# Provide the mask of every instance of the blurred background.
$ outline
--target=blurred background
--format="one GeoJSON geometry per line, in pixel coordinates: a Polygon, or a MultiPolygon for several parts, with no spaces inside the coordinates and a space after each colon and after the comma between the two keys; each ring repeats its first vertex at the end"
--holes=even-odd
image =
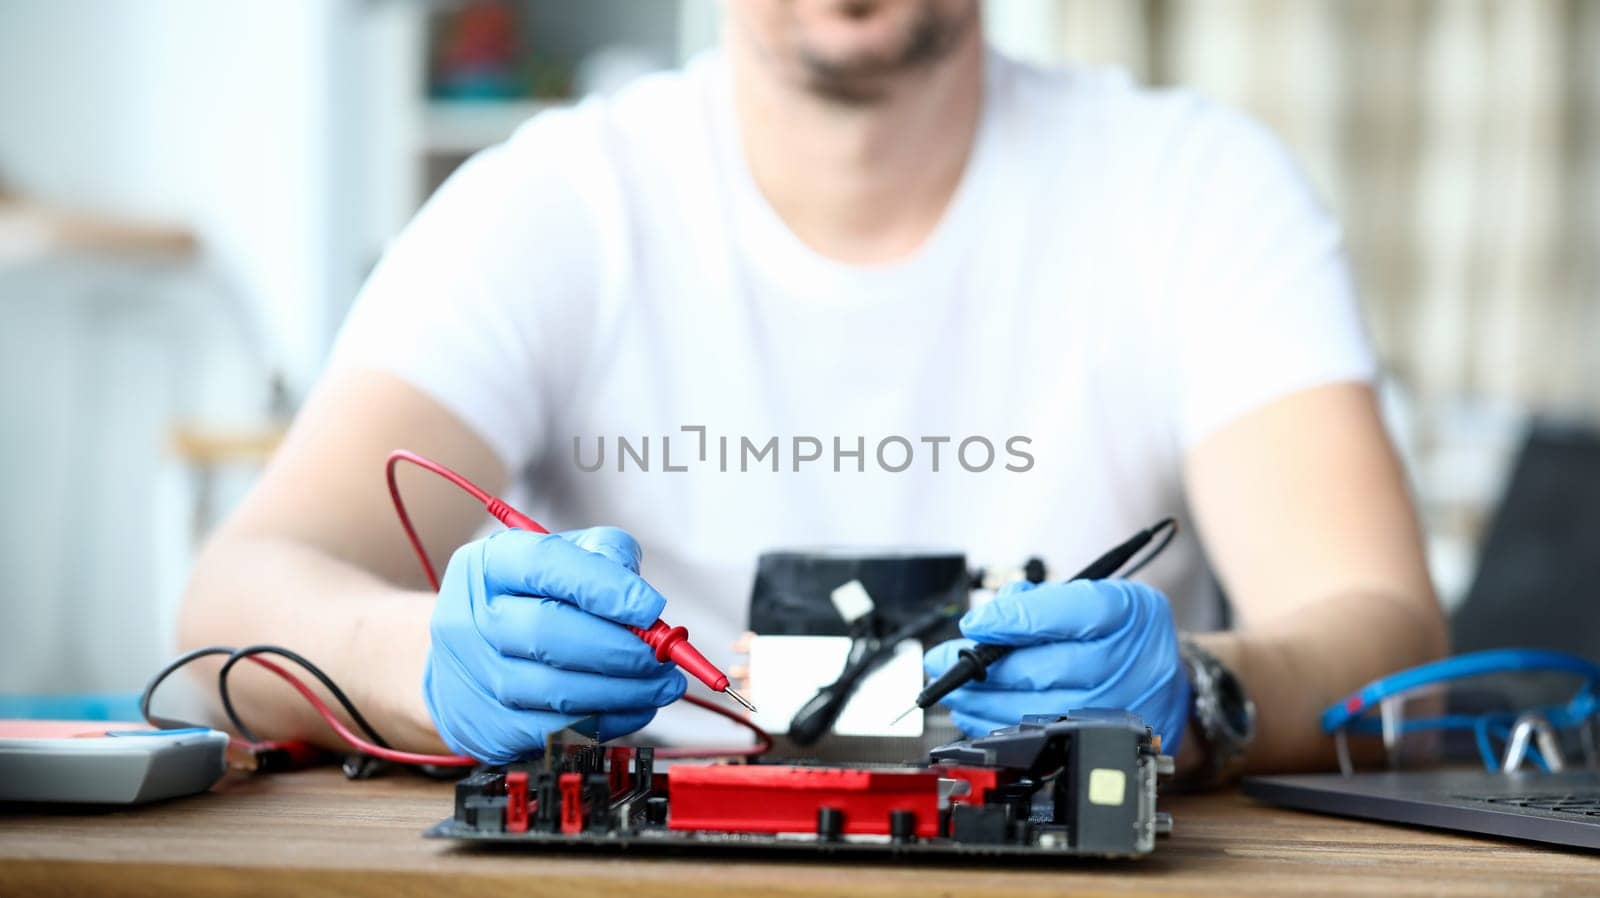
{"type": "MultiPolygon", "coordinates": [[[[349,301],[386,243],[454,166],[540,110],[682,61],[716,43],[722,14],[718,0],[447,2],[401,0],[0,0],[0,570],[0,695],[132,690],[169,654],[175,610],[195,544],[245,490],[317,373],[349,301]]],[[[1120,66],[1149,84],[1189,86],[1259,116],[1290,145],[1346,228],[1369,322],[1387,369],[1386,412],[1420,498],[1435,577],[1446,603],[1459,604],[1531,420],[1592,429],[1600,415],[1600,4],[1589,0],[988,0],[985,26],[998,48],[1031,61],[1120,66]]]]}

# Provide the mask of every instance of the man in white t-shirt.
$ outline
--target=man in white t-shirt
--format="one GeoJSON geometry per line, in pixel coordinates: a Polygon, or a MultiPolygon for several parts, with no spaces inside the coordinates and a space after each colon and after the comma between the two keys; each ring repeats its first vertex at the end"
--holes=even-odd
{"type": "MultiPolygon", "coordinates": [[[[509,142],[476,155],[440,189],[385,255],[348,318],[330,366],[259,485],[203,552],[182,613],[184,644],[281,642],[324,664],[394,744],[506,760],[538,750],[548,728],[594,713],[604,736],[639,729],[683,692],[684,680],[617,625],[667,617],[722,663],[741,629],[756,555],[795,545],[944,545],[990,564],[1042,555],[1064,573],[1168,513],[1187,533],[1135,584],[1119,581],[1008,590],[962,622],[966,635],[1023,647],[948,702],[969,732],[1080,706],[1120,704],[1145,716],[1190,769],[1314,767],[1332,758],[1317,713],[1365,679],[1438,656],[1446,643],[1401,473],[1374,408],[1373,370],[1338,232],[1279,145],[1258,125],[1185,92],[1141,90],[1116,73],[1026,67],[984,49],[976,0],[741,0],[728,4],[723,50],[604,98],[534,117],[509,142]],[[511,531],[469,542],[452,557],[438,596],[428,590],[393,518],[379,468],[396,446],[442,460],[556,528],[615,525],[546,538],[511,531]],[[1237,677],[1260,722],[1246,757],[1190,716],[1195,670],[1237,677]],[[1199,633],[1180,659],[1176,630],[1211,631],[1222,623],[1215,581],[1227,596],[1236,630],[1199,633]]],[[[406,474],[407,504],[437,562],[473,535],[483,511],[445,484],[406,474]]],[[[264,732],[332,739],[297,700],[267,680],[242,680],[236,691],[264,732]]],[[[692,739],[699,719],[665,714],[653,734],[692,739]]],[[[929,653],[930,675],[949,665],[957,644],[929,653]]]]}

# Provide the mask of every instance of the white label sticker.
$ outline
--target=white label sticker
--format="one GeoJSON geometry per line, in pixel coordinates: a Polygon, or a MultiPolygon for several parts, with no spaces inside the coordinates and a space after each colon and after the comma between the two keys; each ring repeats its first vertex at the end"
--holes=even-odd
{"type": "Polygon", "coordinates": [[[875,604],[870,595],[859,580],[852,580],[832,590],[831,601],[843,620],[849,625],[874,610],[875,604]]]}
{"type": "Polygon", "coordinates": [[[1088,799],[1092,804],[1112,806],[1119,806],[1124,803],[1126,788],[1126,774],[1122,770],[1106,768],[1097,768],[1091,770],[1088,782],[1088,799]]]}

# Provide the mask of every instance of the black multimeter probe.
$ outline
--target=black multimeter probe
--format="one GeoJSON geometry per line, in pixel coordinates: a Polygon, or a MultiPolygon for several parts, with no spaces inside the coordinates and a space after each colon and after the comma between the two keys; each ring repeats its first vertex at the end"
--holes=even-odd
{"type": "MultiPolygon", "coordinates": [[[[1015,646],[988,644],[977,644],[959,652],[957,661],[943,674],[924,688],[918,695],[914,705],[896,718],[895,722],[918,709],[926,709],[966,683],[986,680],[988,667],[1011,652],[1015,646]]],[[[1135,574],[1164,550],[1176,533],[1178,524],[1174,518],[1168,517],[1140,532],[1102,555],[1070,579],[1075,580],[1092,580],[1109,578],[1126,565],[1148,544],[1165,530],[1166,536],[1152,551],[1126,572],[1125,577],[1135,574]]]]}
{"type": "Polygon", "coordinates": [[[893,655],[900,643],[925,636],[947,622],[960,616],[961,606],[951,603],[927,612],[882,639],[876,639],[869,636],[855,640],[848,663],[836,681],[824,687],[795,714],[789,726],[788,738],[797,745],[804,747],[814,744],[831,729],[862,679],[877,669],[893,655]]]}

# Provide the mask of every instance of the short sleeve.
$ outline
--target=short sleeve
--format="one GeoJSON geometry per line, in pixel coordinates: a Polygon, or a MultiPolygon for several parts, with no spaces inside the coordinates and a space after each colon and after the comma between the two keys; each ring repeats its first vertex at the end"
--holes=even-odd
{"type": "Polygon", "coordinates": [[[1174,230],[1174,277],[1168,286],[1174,358],[1177,441],[1185,450],[1238,417],[1295,392],[1330,383],[1373,380],[1377,366],[1362,320],[1340,230],[1287,152],[1265,128],[1247,118],[1197,100],[1190,106],[1194,114],[1164,188],[1180,199],[1174,230]]]}
{"type": "Polygon", "coordinates": [[[581,137],[572,112],[546,113],[528,123],[508,142],[476,154],[449,178],[391,244],[361,290],[336,340],[329,366],[375,369],[393,374],[440,402],[486,441],[510,472],[534,461],[546,438],[555,397],[566,395],[565,379],[583,355],[582,337],[600,289],[597,221],[582,189],[581,137]]]}

